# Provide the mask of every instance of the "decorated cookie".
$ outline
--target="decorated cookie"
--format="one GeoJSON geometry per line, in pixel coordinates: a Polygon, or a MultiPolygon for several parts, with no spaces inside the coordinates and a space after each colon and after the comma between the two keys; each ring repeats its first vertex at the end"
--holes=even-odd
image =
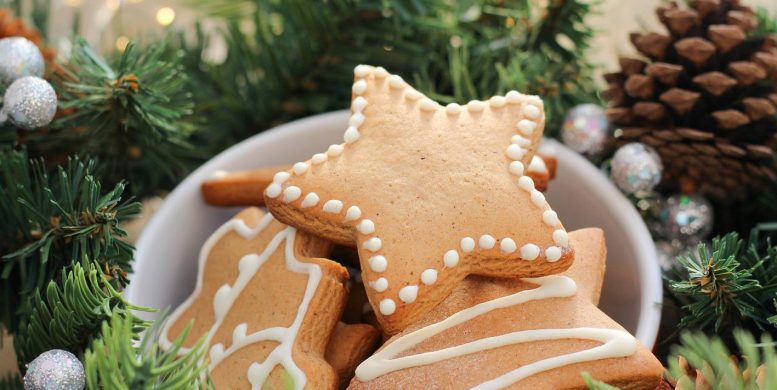
{"type": "Polygon", "coordinates": [[[336,371],[340,380],[339,385],[340,388],[346,388],[354,374],[356,367],[374,351],[380,336],[379,331],[373,326],[366,324],[345,324],[341,322],[337,324],[327,347],[325,356],[326,360],[336,371]]]}
{"type": "Polygon", "coordinates": [[[586,389],[580,372],[587,371],[594,378],[627,389],[654,389],[661,380],[663,368],[657,359],[632,336],[595,306],[603,280],[605,251],[603,235],[599,229],[586,229],[570,233],[570,241],[575,247],[576,259],[571,268],[563,274],[523,279],[503,279],[475,276],[466,278],[446,300],[417,323],[392,338],[377,352],[359,366],[349,389],[443,388],[448,389],[468,388],[481,389],[511,388],[534,389],[586,389]]]}
{"type": "Polygon", "coordinates": [[[342,144],[336,144],[304,161],[294,164],[291,170],[277,173],[265,192],[265,202],[272,213],[283,222],[343,245],[355,246],[358,250],[367,293],[384,331],[393,334],[418,321],[430,310],[445,299],[467,275],[510,277],[533,277],[561,272],[569,267],[574,257],[566,232],[558,216],[527,174],[544,126],[543,104],[539,97],[523,95],[514,91],[482,101],[442,106],[411,87],[398,76],[389,74],[384,68],[361,65],[356,68],[350,119],[342,144]]]}
{"type": "Polygon", "coordinates": [[[286,226],[256,208],[248,208],[219,228],[204,244],[199,257],[199,275],[194,292],[172,315],[162,331],[161,344],[167,347],[190,322],[193,326],[182,353],[205,334],[209,350],[210,374],[216,388],[231,389],[245,388],[336,389],[339,380],[337,372],[324,358],[328,345],[345,305],[347,271],[336,262],[316,257],[328,255],[331,244],[286,226]]]}
{"type": "MultiPolygon", "coordinates": [[[[263,206],[265,197],[261,196],[268,185],[272,184],[273,178],[278,171],[291,170],[293,166],[273,166],[229,173],[220,171],[212,178],[204,182],[201,187],[203,198],[209,205],[230,207],[237,206],[263,206]]],[[[547,190],[548,183],[555,175],[556,164],[555,157],[535,155],[529,165],[526,175],[533,179],[536,189],[543,192],[547,190]]]]}

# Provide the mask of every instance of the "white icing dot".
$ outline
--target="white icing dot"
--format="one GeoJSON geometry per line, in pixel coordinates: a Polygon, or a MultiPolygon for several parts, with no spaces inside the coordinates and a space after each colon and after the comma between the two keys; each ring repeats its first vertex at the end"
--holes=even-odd
{"type": "Polygon", "coordinates": [[[508,104],[516,104],[521,102],[522,100],[522,94],[514,90],[510,90],[505,96],[508,104]]]}
{"type": "Polygon", "coordinates": [[[422,93],[414,89],[410,88],[408,88],[405,93],[405,98],[406,98],[412,101],[415,101],[423,97],[422,93]]]}
{"type": "Polygon", "coordinates": [[[518,145],[522,147],[526,147],[530,145],[531,144],[531,140],[525,138],[517,134],[512,136],[511,142],[518,145]]]}
{"type": "Polygon", "coordinates": [[[519,176],[523,176],[524,172],[524,164],[519,161],[512,161],[509,166],[509,171],[513,174],[519,176]]]}
{"type": "Polygon", "coordinates": [[[353,100],[352,104],[352,108],[354,112],[362,112],[368,103],[368,102],[364,97],[360,96],[358,96],[353,100]]]}
{"type": "Polygon", "coordinates": [[[541,110],[536,106],[534,105],[528,105],[524,107],[523,112],[526,117],[530,119],[535,119],[539,118],[541,110]]]}
{"type": "Polygon", "coordinates": [[[527,99],[528,103],[536,106],[539,107],[543,105],[543,101],[542,100],[539,96],[535,95],[529,95],[527,99]]]}
{"type": "Polygon", "coordinates": [[[548,171],[547,167],[543,159],[535,155],[536,156],[533,156],[528,169],[529,171],[530,172],[547,173],[548,171]]]}
{"type": "MultiPolygon", "coordinates": [[[[445,253],[443,260],[444,265],[447,267],[452,268],[456,266],[458,264],[459,260],[459,255],[457,251],[455,250],[450,250],[445,253]]],[[[474,247],[474,243],[473,241],[473,245],[474,247]]]]}
{"type": "Polygon", "coordinates": [[[533,244],[524,244],[520,250],[520,254],[522,259],[531,261],[536,259],[540,253],[540,249],[537,245],[533,244]]]}
{"type": "Polygon", "coordinates": [[[494,96],[489,99],[489,103],[492,107],[497,108],[501,108],[505,106],[506,102],[506,101],[505,97],[499,96],[494,96]]]}
{"type": "Polygon", "coordinates": [[[268,197],[272,198],[276,198],[281,194],[282,190],[281,184],[273,183],[266,188],[265,192],[268,197]]]}
{"type": "Polygon", "coordinates": [[[555,246],[549,246],[545,251],[545,256],[547,261],[550,262],[555,262],[559,260],[561,258],[562,252],[560,248],[555,246]]]}
{"type": "Polygon", "coordinates": [[[352,92],[357,95],[361,95],[362,94],[366,91],[367,87],[367,85],[366,81],[362,79],[363,80],[359,80],[353,84],[352,88],[352,92]]]}
{"type": "Polygon", "coordinates": [[[420,109],[423,111],[434,111],[438,108],[438,104],[432,100],[427,98],[423,100],[422,100],[420,104],[420,109]]]}
{"type": "Polygon", "coordinates": [[[347,209],[347,210],[345,218],[345,221],[353,221],[359,219],[361,216],[361,211],[359,207],[357,206],[352,206],[347,209]]]}
{"type": "Polygon", "coordinates": [[[461,248],[465,253],[469,253],[473,251],[475,247],[475,242],[473,238],[469,237],[466,237],[461,240],[460,244],[461,248]]]}
{"type": "Polygon", "coordinates": [[[301,175],[308,171],[309,165],[306,163],[302,162],[298,162],[293,165],[293,171],[296,173],[294,174],[301,175]]]}
{"type": "Polygon", "coordinates": [[[349,125],[357,128],[362,125],[365,119],[364,115],[360,112],[355,112],[349,119],[349,125]]]}
{"type": "Polygon", "coordinates": [[[364,242],[363,244],[363,248],[369,251],[374,252],[375,252],[381,249],[382,245],[382,241],[378,238],[376,237],[372,237],[364,242]]]}
{"type": "Polygon", "coordinates": [[[311,163],[315,165],[320,164],[326,161],[328,157],[327,158],[327,154],[323,153],[318,153],[313,155],[311,159],[311,163]]]}
{"type": "Polygon", "coordinates": [[[500,248],[502,252],[507,253],[512,253],[516,251],[517,250],[517,246],[514,240],[508,237],[504,238],[500,241],[500,248]]]}
{"type": "Polygon", "coordinates": [[[289,172],[283,171],[276,173],[273,178],[273,183],[282,184],[291,176],[289,172]]]}
{"type": "Polygon", "coordinates": [[[363,219],[357,226],[358,231],[362,234],[367,235],[373,233],[375,230],[374,222],[368,219],[363,219]]]}
{"type": "Polygon", "coordinates": [[[436,270],[434,269],[427,269],[421,273],[421,280],[423,284],[427,285],[431,285],[435,283],[437,280],[438,274],[436,270]]]}
{"type": "Polygon", "coordinates": [[[287,203],[292,202],[298,199],[301,195],[301,189],[298,187],[294,186],[290,186],[283,190],[283,201],[287,203]]]}
{"type": "Polygon", "coordinates": [[[374,290],[378,292],[382,292],[386,290],[388,287],[388,280],[385,278],[381,277],[372,282],[369,282],[369,284],[374,290]]]}
{"type": "Polygon", "coordinates": [[[344,134],[344,141],[346,144],[350,144],[358,140],[360,136],[360,135],[359,131],[354,127],[350,125],[344,134]]]}
{"type": "Polygon", "coordinates": [[[461,111],[461,107],[459,104],[455,103],[451,103],[447,105],[446,106],[446,113],[451,115],[455,115],[460,113],[461,111]]]}
{"type": "Polygon", "coordinates": [[[507,148],[505,152],[505,153],[510,159],[515,160],[520,160],[525,156],[526,150],[515,144],[510,144],[507,148]]]}
{"type": "Polygon", "coordinates": [[[391,75],[389,78],[389,86],[394,89],[399,89],[405,87],[406,83],[404,81],[400,76],[396,75],[391,75]]]}
{"type": "Polygon", "coordinates": [[[562,229],[557,229],[559,230],[555,230],[552,237],[553,237],[554,244],[555,243],[560,246],[567,246],[568,242],[568,235],[566,231],[562,229]]]}
{"type": "Polygon", "coordinates": [[[559,222],[558,216],[556,212],[552,210],[545,210],[542,217],[545,223],[550,226],[556,226],[559,222]]]}
{"type": "Polygon", "coordinates": [[[320,199],[318,195],[316,193],[312,192],[308,194],[307,194],[303,200],[301,204],[301,208],[308,208],[317,205],[320,199]]]}
{"type": "Polygon", "coordinates": [[[531,200],[535,205],[536,206],[540,208],[544,208],[546,201],[545,197],[543,193],[535,189],[536,190],[532,190],[531,195],[531,200]]]}
{"type": "Polygon", "coordinates": [[[518,187],[528,192],[530,192],[535,189],[534,184],[534,183],[531,177],[526,176],[522,176],[518,181],[518,187]]]}
{"type": "Polygon", "coordinates": [[[380,302],[379,307],[381,314],[386,315],[390,315],[394,313],[396,309],[396,305],[394,301],[390,299],[384,299],[380,302]]]}
{"type": "Polygon", "coordinates": [[[331,157],[335,157],[339,156],[342,152],[343,150],[343,146],[339,144],[332,144],[334,145],[330,145],[327,151],[327,154],[331,157]]]}
{"type": "Polygon", "coordinates": [[[324,204],[322,209],[326,212],[335,214],[340,213],[343,207],[343,203],[339,200],[333,199],[328,201],[324,204]]]}
{"type": "Polygon", "coordinates": [[[232,340],[233,344],[238,344],[243,340],[246,338],[247,332],[247,325],[246,323],[242,323],[238,325],[237,325],[233,331],[232,338],[232,340]]]}
{"type": "Polygon", "coordinates": [[[538,125],[534,122],[526,119],[522,119],[517,123],[517,127],[519,131],[523,134],[527,136],[530,136],[534,131],[537,126],[538,125]]]}
{"type": "Polygon", "coordinates": [[[354,75],[359,78],[363,78],[367,76],[371,73],[372,69],[372,67],[368,65],[357,65],[354,69],[354,75]]]}
{"type": "Polygon", "coordinates": [[[214,309],[214,314],[217,319],[223,318],[226,313],[228,309],[228,302],[230,301],[230,297],[232,293],[232,287],[228,284],[223,284],[217,291],[214,295],[214,299],[213,303],[214,309]]]}
{"type": "Polygon", "coordinates": [[[387,269],[388,263],[387,259],[383,256],[377,255],[378,256],[373,256],[369,258],[368,262],[371,270],[375,272],[383,272],[387,269]]]}
{"type": "Polygon", "coordinates": [[[375,77],[380,78],[384,78],[388,76],[389,75],[388,71],[384,68],[379,66],[375,70],[375,77]]]}
{"type": "Polygon", "coordinates": [[[482,235],[479,240],[479,244],[480,248],[485,249],[492,249],[495,245],[496,241],[493,236],[487,235],[482,235]]]}
{"type": "Polygon", "coordinates": [[[411,303],[416,300],[418,291],[418,286],[410,285],[402,288],[399,292],[399,299],[406,303],[411,303]]]}
{"type": "Polygon", "coordinates": [[[469,102],[468,102],[466,106],[469,111],[474,112],[480,112],[484,110],[485,109],[485,105],[486,104],[481,101],[477,100],[473,100],[469,102]]]}

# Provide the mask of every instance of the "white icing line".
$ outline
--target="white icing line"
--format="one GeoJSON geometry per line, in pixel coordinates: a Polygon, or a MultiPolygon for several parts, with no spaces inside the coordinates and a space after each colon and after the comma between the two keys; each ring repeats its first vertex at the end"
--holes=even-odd
{"type": "Polygon", "coordinates": [[[402,287],[399,292],[399,297],[402,302],[407,303],[411,303],[415,301],[417,297],[418,290],[418,286],[412,285],[402,287]]]}
{"type": "Polygon", "coordinates": [[[436,270],[432,269],[427,269],[421,273],[421,280],[423,284],[428,285],[433,285],[437,280],[438,274],[436,270]]]}
{"type": "Polygon", "coordinates": [[[329,213],[336,214],[340,213],[343,207],[343,205],[342,201],[334,199],[333,199],[326,202],[325,203],[322,208],[323,211],[329,213]]]}
{"type": "Polygon", "coordinates": [[[620,357],[632,356],[637,350],[637,340],[627,332],[617,329],[592,328],[552,329],[540,329],[520,331],[484,338],[438,350],[400,357],[396,357],[426,340],[445,331],[491,311],[521,304],[530,301],[573,296],[576,292],[576,286],[573,280],[567,277],[555,275],[524,280],[538,284],[537,288],[526,290],[478,304],[460,311],[441,321],[403,335],[389,343],[358,366],[356,370],[356,376],[359,381],[366,382],[389,373],[409,368],[427,365],[457,357],[514,344],[538,341],[565,339],[582,339],[599,341],[605,344],[589,349],[544,359],[525,365],[480,385],[475,389],[494,389],[506,387],[535,374],[576,363],[620,357]]]}

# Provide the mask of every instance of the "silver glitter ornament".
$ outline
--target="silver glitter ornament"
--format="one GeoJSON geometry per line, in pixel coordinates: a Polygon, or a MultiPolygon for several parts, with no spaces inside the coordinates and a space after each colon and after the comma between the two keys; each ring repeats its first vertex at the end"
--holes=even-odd
{"type": "Polygon", "coordinates": [[[609,122],[602,108],[593,104],[583,104],[572,108],[566,115],[561,131],[561,138],[566,145],[577,152],[589,156],[594,156],[599,153],[604,149],[604,145],[609,136],[609,122]]]}
{"type": "Polygon", "coordinates": [[[663,223],[664,236],[668,239],[672,240],[676,240],[685,245],[694,245],[703,240],[708,236],[712,229],[714,216],[712,207],[706,199],[699,195],[674,195],[667,198],[665,207],[661,213],[661,219],[663,223]]]}
{"type": "Polygon", "coordinates": [[[0,39],[0,85],[8,86],[16,80],[22,77],[29,76],[33,76],[42,77],[45,69],[45,61],[39,49],[35,44],[23,37],[12,37],[0,39]]]}
{"type": "Polygon", "coordinates": [[[55,349],[43,353],[27,365],[27,371],[24,377],[24,390],[82,390],[85,385],[85,374],[83,365],[75,355],[67,351],[55,349]]]}
{"type": "Polygon", "coordinates": [[[48,82],[40,78],[31,76],[27,76],[16,80],[6,91],[4,97],[3,106],[0,110],[0,123],[4,122],[7,118],[13,124],[24,129],[30,130],[47,125],[53,120],[57,107],[57,97],[55,92],[48,82]]]}
{"type": "Polygon", "coordinates": [[[662,174],[663,168],[660,157],[652,147],[639,143],[630,143],[620,147],[612,158],[610,171],[613,182],[625,193],[630,194],[640,191],[647,191],[651,190],[660,182],[662,174]]]}

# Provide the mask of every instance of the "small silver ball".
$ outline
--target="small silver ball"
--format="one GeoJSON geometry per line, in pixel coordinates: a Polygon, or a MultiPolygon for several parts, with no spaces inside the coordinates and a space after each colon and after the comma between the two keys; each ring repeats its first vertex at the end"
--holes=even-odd
{"type": "Polygon", "coordinates": [[[684,244],[694,245],[703,240],[708,236],[712,229],[714,216],[712,206],[706,199],[699,195],[674,195],[667,198],[665,207],[661,213],[661,218],[663,222],[664,235],[671,240],[676,240],[684,244]]]}
{"type": "Polygon", "coordinates": [[[610,133],[609,124],[608,120],[602,108],[593,104],[583,104],[572,108],[566,115],[561,131],[561,138],[566,145],[577,152],[589,156],[594,156],[601,152],[604,148],[605,142],[608,138],[610,133]]]}
{"type": "Polygon", "coordinates": [[[0,123],[7,117],[13,124],[26,130],[30,130],[48,125],[54,117],[57,107],[57,97],[55,92],[48,82],[40,78],[32,76],[28,76],[16,80],[6,91],[4,97],[4,104],[0,113],[0,123]]]}
{"type": "Polygon", "coordinates": [[[611,163],[611,176],[614,183],[623,191],[629,195],[638,191],[650,191],[660,182],[662,174],[663,168],[660,157],[652,147],[639,143],[629,143],[619,148],[613,157],[611,163]]]}
{"type": "Polygon", "coordinates": [[[33,76],[42,77],[45,69],[45,61],[39,49],[35,44],[23,37],[12,37],[0,39],[0,84],[5,86],[9,85],[19,78],[27,76],[33,76]]]}
{"type": "Polygon", "coordinates": [[[85,385],[85,374],[83,365],[75,355],[67,351],[55,349],[43,353],[27,365],[27,371],[24,377],[24,390],[82,390],[85,385]]]}

